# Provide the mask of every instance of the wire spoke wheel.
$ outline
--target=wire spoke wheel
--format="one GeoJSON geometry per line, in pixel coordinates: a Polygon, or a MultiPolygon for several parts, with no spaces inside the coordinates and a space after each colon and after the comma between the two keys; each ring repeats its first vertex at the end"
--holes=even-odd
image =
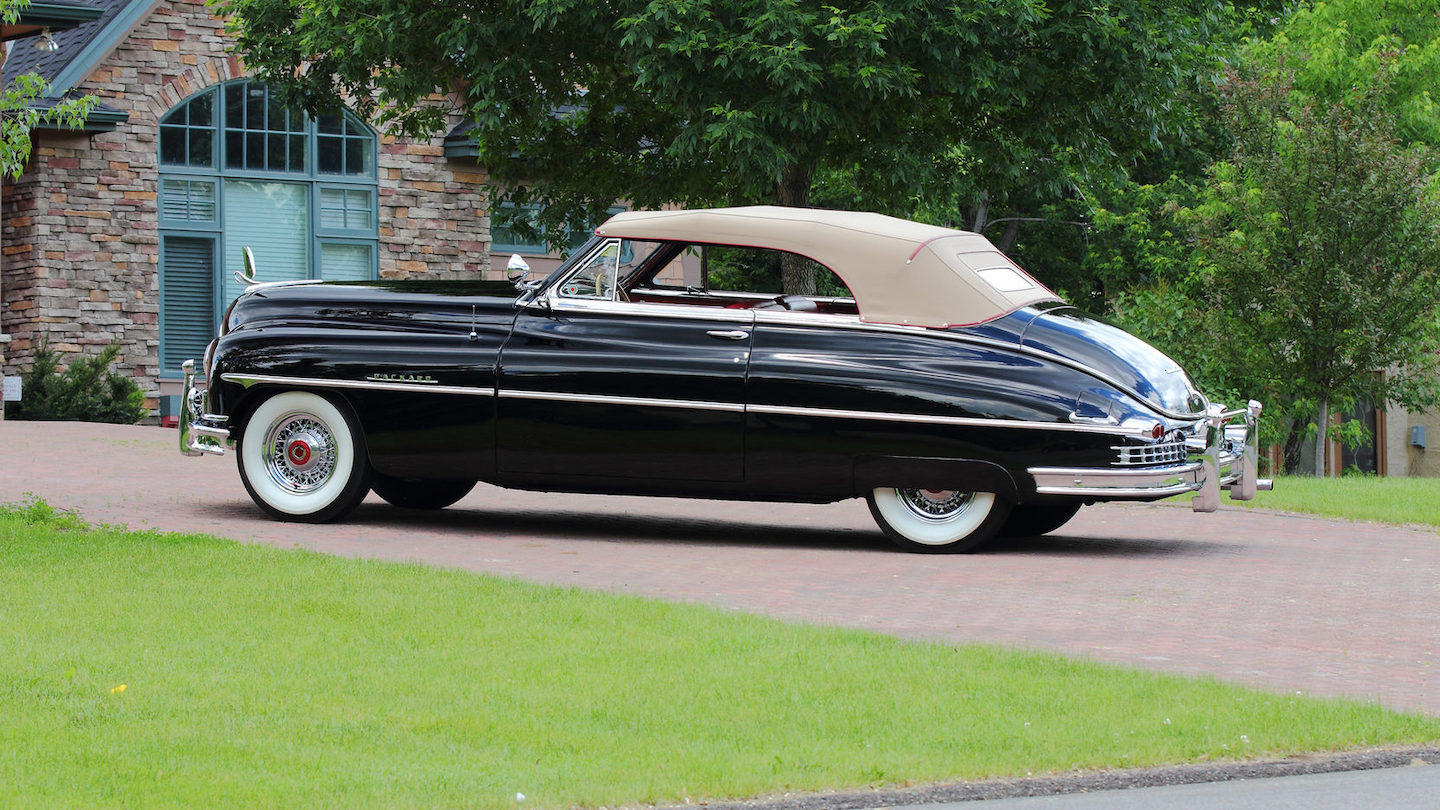
{"type": "Polygon", "coordinates": [[[336,458],[335,438],[325,425],[308,414],[299,413],[288,416],[272,426],[266,438],[264,454],[267,468],[277,484],[287,490],[297,494],[312,492],[324,485],[335,472],[336,458]]]}
{"type": "Polygon", "coordinates": [[[974,550],[994,535],[1009,513],[1011,504],[993,493],[942,489],[897,488],[881,487],[874,490],[866,497],[871,513],[882,530],[893,542],[907,550],[925,552],[962,552],[974,550]]]}
{"type": "Polygon", "coordinates": [[[279,519],[308,522],[326,522],[338,519],[358,505],[369,490],[369,468],[362,438],[354,418],[344,404],[310,392],[291,391],[276,394],[263,401],[251,414],[241,433],[237,461],[245,487],[260,509],[279,519]]]}

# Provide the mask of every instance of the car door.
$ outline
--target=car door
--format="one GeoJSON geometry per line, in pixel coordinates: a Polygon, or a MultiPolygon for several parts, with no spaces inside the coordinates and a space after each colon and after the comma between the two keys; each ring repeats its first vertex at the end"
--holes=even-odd
{"type": "Polygon", "coordinates": [[[628,482],[647,480],[649,490],[683,492],[688,482],[738,482],[743,479],[745,413],[744,394],[753,316],[748,310],[678,304],[630,302],[615,294],[615,281],[630,258],[625,240],[602,241],[566,276],[520,310],[501,356],[498,396],[497,462],[502,480],[538,487],[548,480],[579,490],[624,491],[628,482]]]}

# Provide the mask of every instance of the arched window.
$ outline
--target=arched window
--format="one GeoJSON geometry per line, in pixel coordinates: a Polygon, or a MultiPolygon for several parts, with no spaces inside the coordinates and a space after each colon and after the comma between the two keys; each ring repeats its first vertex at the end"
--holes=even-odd
{"type": "Polygon", "coordinates": [[[160,288],[160,357],[163,376],[177,376],[184,359],[199,358],[215,332],[221,312],[243,287],[232,276],[242,265],[242,249],[248,245],[254,251],[260,281],[297,279],[360,280],[377,277],[378,200],[375,133],[350,112],[316,119],[280,105],[263,84],[240,79],[208,88],[177,105],[160,121],[159,144],[160,288]]]}

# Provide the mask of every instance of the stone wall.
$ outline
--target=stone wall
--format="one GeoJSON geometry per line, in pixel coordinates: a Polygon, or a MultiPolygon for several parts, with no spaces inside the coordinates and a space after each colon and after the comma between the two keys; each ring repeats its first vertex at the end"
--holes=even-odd
{"type": "MultiPolygon", "coordinates": [[[[247,75],[241,60],[227,52],[229,41],[221,21],[200,2],[160,2],[77,88],[130,115],[114,132],[86,136],[37,132],[31,161],[20,181],[6,184],[0,214],[3,218],[3,299],[0,303],[0,332],[13,338],[5,350],[5,374],[20,374],[41,338],[60,351],[92,351],[116,341],[123,347],[116,369],[135,377],[153,410],[160,395],[157,176],[158,121],[178,103],[208,86],[247,75]]],[[[380,190],[380,275],[386,278],[475,278],[489,274],[489,225],[483,169],[445,160],[439,136],[430,144],[383,137],[377,158],[380,190]]]]}
{"type": "Polygon", "coordinates": [[[417,143],[382,135],[378,159],[380,207],[380,274],[382,278],[505,278],[503,265],[491,274],[487,178],[481,167],[445,159],[439,137],[432,143],[417,143]]]}

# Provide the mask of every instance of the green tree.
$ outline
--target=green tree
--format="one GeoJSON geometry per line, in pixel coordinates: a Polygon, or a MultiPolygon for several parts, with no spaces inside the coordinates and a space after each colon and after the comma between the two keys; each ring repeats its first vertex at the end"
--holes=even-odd
{"type": "Polygon", "coordinates": [[[1200,256],[1209,264],[1202,293],[1234,364],[1259,364],[1296,413],[1313,419],[1317,474],[1321,474],[1332,408],[1364,399],[1421,408],[1440,401],[1440,378],[1436,377],[1437,306],[1440,302],[1440,192],[1434,152],[1423,145],[1404,146],[1401,123],[1390,104],[1389,64],[1383,60],[1342,103],[1326,103],[1292,88],[1284,65],[1249,76],[1235,75],[1227,85],[1226,115],[1237,145],[1230,160],[1217,164],[1197,212],[1200,256]]]}
{"type": "MultiPolygon", "coordinates": [[[[80,127],[96,102],[94,97],[89,96],[56,100],[45,99],[50,87],[42,78],[33,72],[19,76],[0,91],[0,177],[7,176],[17,179],[22,173],[31,151],[30,131],[41,123],[68,127],[80,127]]],[[[7,23],[16,23],[23,9],[30,5],[30,0],[0,0],[0,18],[7,23]]]]}
{"type": "Polygon", "coordinates": [[[1300,7],[1272,37],[1252,42],[1244,55],[1245,63],[1273,69],[1283,63],[1292,74],[1291,91],[1319,103],[1348,104],[1361,100],[1386,110],[1394,119],[1395,137],[1404,144],[1421,143],[1440,147],[1440,109],[1434,96],[1440,71],[1440,8],[1434,0],[1326,0],[1300,7]],[[1380,89],[1375,85],[1375,76],[1384,75],[1380,89]]]}
{"type": "MultiPolygon", "coordinates": [[[[1201,85],[1218,69],[1218,45],[1234,14],[1226,2],[1121,0],[1081,4],[1010,0],[983,3],[925,0],[828,0],[495,0],[485,3],[437,4],[421,0],[212,0],[229,18],[247,62],[292,100],[313,110],[333,107],[343,96],[367,116],[407,134],[434,133],[453,110],[472,123],[480,157],[512,200],[545,203],[544,230],[557,234],[599,215],[617,199],[650,209],[667,203],[700,204],[759,202],[806,205],[817,177],[844,177],[865,209],[905,213],[927,198],[958,197],[979,212],[1022,185],[1056,193],[1070,176],[1120,167],[1138,151],[1190,124],[1172,101],[1180,91],[1201,85]]],[[[786,287],[799,292],[810,280],[790,277],[786,287]]]]}

